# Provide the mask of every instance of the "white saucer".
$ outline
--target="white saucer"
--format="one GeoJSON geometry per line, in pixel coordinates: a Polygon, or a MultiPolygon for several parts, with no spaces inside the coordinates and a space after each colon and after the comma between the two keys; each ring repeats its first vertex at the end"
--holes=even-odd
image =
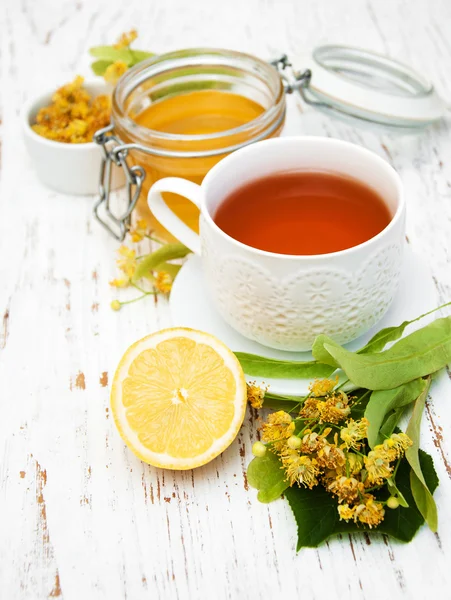
{"type": "MultiPolygon", "coordinates": [[[[175,280],[170,298],[173,326],[182,326],[201,330],[215,335],[234,351],[246,352],[279,359],[296,360],[312,360],[312,355],[308,352],[290,352],[268,348],[244,337],[228,325],[217,312],[211,300],[204,280],[200,257],[193,255],[186,261],[175,280]]],[[[437,298],[430,271],[418,256],[406,247],[405,255],[399,290],[393,303],[383,318],[367,333],[345,346],[351,350],[356,350],[362,346],[380,329],[401,324],[405,320],[410,320],[437,307],[437,298]]],[[[309,380],[270,379],[265,377],[264,382],[269,385],[271,392],[282,395],[303,395],[307,393],[309,380]]],[[[425,322],[415,323],[416,328],[422,326],[425,322]]],[[[259,378],[249,377],[253,380],[263,381],[259,378]]]]}

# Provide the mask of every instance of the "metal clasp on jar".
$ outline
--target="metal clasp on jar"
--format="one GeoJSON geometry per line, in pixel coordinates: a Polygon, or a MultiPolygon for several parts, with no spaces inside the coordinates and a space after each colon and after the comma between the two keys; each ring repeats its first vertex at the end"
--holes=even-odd
{"type": "Polygon", "coordinates": [[[128,150],[136,145],[130,144],[123,144],[114,134],[114,124],[110,125],[94,133],[94,141],[102,147],[103,153],[103,158],[101,166],[99,186],[99,198],[94,208],[95,217],[117,240],[123,241],[131,223],[131,215],[137,203],[145,176],[145,170],[140,166],[127,164],[128,150]],[[116,216],[111,209],[111,194],[112,168],[113,164],[123,168],[126,177],[127,199],[127,208],[123,214],[116,216]],[[101,214],[100,210],[103,205],[105,216],[101,214]]]}
{"type": "Polygon", "coordinates": [[[278,71],[283,81],[285,93],[290,94],[294,92],[298,92],[307,104],[317,106],[315,107],[332,108],[329,104],[312,100],[306,93],[311,81],[312,73],[311,69],[307,69],[302,72],[295,70],[287,55],[284,54],[277,58],[271,61],[271,63],[278,71]]]}

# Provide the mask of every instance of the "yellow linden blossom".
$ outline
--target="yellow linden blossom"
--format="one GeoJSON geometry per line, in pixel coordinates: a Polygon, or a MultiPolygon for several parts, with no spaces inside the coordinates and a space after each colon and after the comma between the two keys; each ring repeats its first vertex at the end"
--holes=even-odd
{"type": "Polygon", "coordinates": [[[338,447],[334,444],[327,444],[317,452],[317,460],[318,464],[321,468],[328,469],[336,469],[344,466],[346,462],[346,458],[343,450],[338,447]]]}
{"type": "Polygon", "coordinates": [[[130,46],[133,41],[137,39],[138,35],[136,29],[132,29],[127,33],[122,33],[118,40],[116,44],[114,44],[114,48],[119,50],[127,47],[130,46]]]}
{"type": "Polygon", "coordinates": [[[350,412],[350,408],[348,405],[349,400],[347,396],[344,392],[337,392],[327,397],[326,400],[320,400],[317,398],[309,398],[305,401],[300,413],[303,418],[319,420],[319,422],[327,422],[336,424],[347,418],[350,412]]]}
{"type": "Polygon", "coordinates": [[[136,252],[126,246],[122,245],[118,251],[119,257],[116,262],[119,269],[130,279],[132,278],[136,269],[136,252]]]}
{"type": "Polygon", "coordinates": [[[356,507],[351,507],[347,504],[342,504],[338,506],[338,512],[341,520],[349,521],[349,520],[354,518],[355,508],[356,507]]]}
{"type": "Polygon", "coordinates": [[[123,288],[128,286],[130,282],[130,280],[125,278],[120,278],[122,279],[114,279],[109,282],[109,284],[113,287],[119,288],[123,288]]]}
{"type": "Polygon", "coordinates": [[[315,420],[320,418],[321,410],[321,406],[319,405],[324,405],[325,403],[315,398],[307,398],[304,403],[299,415],[303,418],[315,420]]]}
{"type": "Polygon", "coordinates": [[[385,451],[382,446],[377,447],[364,457],[364,461],[368,476],[368,482],[371,484],[378,485],[382,484],[384,479],[391,477],[392,473],[392,468],[388,459],[385,451]]]}
{"type": "Polygon", "coordinates": [[[383,521],[385,513],[383,506],[380,502],[375,501],[375,497],[370,494],[366,494],[363,502],[355,506],[354,515],[354,521],[357,522],[357,520],[364,524],[368,525],[371,528],[376,527],[383,521]]]}
{"type": "Polygon", "coordinates": [[[264,389],[256,385],[255,381],[247,384],[247,399],[251,406],[256,409],[260,409],[263,405],[264,399],[265,394],[268,388],[264,389]]]}
{"type": "Polygon", "coordinates": [[[333,379],[315,379],[309,386],[309,390],[312,395],[316,397],[323,397],[330,393],[337,384],[339,379],[338,375],[333,379]]]}
{"type": "Polygon", "coordinates": [[[413,442],[406,433],[393,433],[389,438],[384,441],[382,445],[389,455],[394,457],[390,460],[393,460],[396,458],[400,458],[408,448],[412,446],[413,442]]]}
{"type": "Polygon", "coordinates": [[[127,65],[124,61],[118,60],[112,63],[107,67],[103,76],[106,82],[111,83],[109,84],[115,85],[117,82],[128,69],[127,65]]]}
{"type": "Polygon", "coordinates": [[[364,486],[362,482],[353,477],[339,476],[333,482],[329,484],[327,488],[331,493],[336,495],[340,503],[347,502],[345,503],[354,502],[359,496],[359,494],[364,494],[364,486]]]}
{"type": "Polygon", "coordinates": [[[382,458],[388,462],[390,462],[394,461],[397,457],[397,450],[394,448],[389,448],[385,445],[384,444],[380,444],[375,446],[374,445],[373,451],[377,452],[379,458],[382,458]]]}
{"type": "Polygon", "coordinates": [[[311,454],[320,450],[327,442],[325,438],[328,436],[332,429],[328,428],[323,431],[321,435],[308,429],[306,430],[304,435],[302,438],[302,444],[300,448],[300,452],[307,454],[311,454]]]}
{"type": "Polygon", "coordinates": [[[272,442],[275,449],[282,449],[285,445],[286,440],[291,436],[295,428],[295,424],[290,415],[284,411],[279,411],[269,415],[267,420],[262,427],[262,440],[265,442],[272,442]]]}
{"type": "Polygon", "coordinates": [[[351,410],[348,404],[348,396],[343,392],[338,392],[330,396],[329,396],[324,405],[320,407],[320,422],[326,422],[336,424],[338,424],[349,416],[351,410]]]}
{"type": "Polygon", "coordinates": [[[344,469],[341,467],[339,467],[335,469],[327,469],[323,472],[321,477],[324,487],[327,488],[331,483],[337,479],[337,477],[340,477],[344,475],[344,469]]]}
{"type": "Polygon", "coordinates": [[[164,294],[169,294],[172,287],[173,279],[170,274],[164,271],[159,271],[156,276],[154,283],[154,287],[160,292],[164,294]]]}
{"type": "Polygon", "coordinates": [[[145,237],[148,232],[148,222],[144,219],[139,219],[137,222],[135,227],[130,229],[129,233],[131,237],[131,241],[135,243],[139,242],[145,237]]]}
{"type": "Polygon", "coordinates": [[[297,483],[311,489],[318,484],[317,474],[320,473],[315,459],[304,455],[300,455],[296,450],[285,450],[281,457],[286,474],[291,486],[292,484],[297,483]]]}
{"type": "Polygon", "coordinates": [[[342,428],[340,432],[340,436],[344,443],[347,449],[351,449],[351,448],[359,450],[361,444],[358,442],[367,437],[367,431],[369,424],[368,420],[365,418],[360,419],[362,420],[355,421],[351,419],[346,423],[346,427],[342,428]]]}
{"type": "Polygon", "coordinates": [[[359,455],[352,453],[347,453],[346,458],[347,462],[347,466],[351,475],[356,475],[362,470],[363,466],[363,457],[359,455]]]}

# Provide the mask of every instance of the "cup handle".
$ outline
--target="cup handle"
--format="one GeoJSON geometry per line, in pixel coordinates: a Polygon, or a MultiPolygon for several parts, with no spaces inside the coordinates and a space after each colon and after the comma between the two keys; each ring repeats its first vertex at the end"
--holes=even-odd
{"type": "Polygon", "coordinates": [[[188,180],[176,177],[168,177],[155,182],[150,189],[148,195],[148,205],[150,210],[159,222],[175,237],[197,255],[201,255],[201,248],[200,237],[177,216],[166,204],[162,196],[162,192],[168,192],[177,194],[185,197],[196,206],[200,209],[202,195],[203,193],[200,186],[188,180]]]}

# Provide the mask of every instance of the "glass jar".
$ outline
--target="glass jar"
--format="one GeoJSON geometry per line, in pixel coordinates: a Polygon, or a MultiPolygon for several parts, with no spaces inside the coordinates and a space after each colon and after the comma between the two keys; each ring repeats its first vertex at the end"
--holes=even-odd
{"type": "MultiPolygon", "coordinates": [[[[169,176],[178,176],[200,184],[207,173],[218,161],[231,152],[253,142],[279,135],[284,123],[286,107],[283,80],[274,66],[253,56],[228,50],[190,49],[164,54],[138,64],[122,77],[114,90],[112,102],[112,126],[96,134],[96,140],[104,145],[111,141],[115,150],[109,154],[116,163],[125,167],[131,198],[125,217],[128,221],[135,204],[140,215],[146,218],[158,235],[170,240],[170,236],[152,217],[147,206],[147,193],[152,184],[159,179],[169,176]],[[136,118],[154,103],[201,90],[218,90],[231,93],[247,99],[261,108],[259,116],[232,128],[222,131],[191,135],[167,133],[140,125],[136,118]]],[[[191,202],[174,194],[165,194],[165,201],[195,231],[198,226],[198,210],[191,202]]],[[[111,214],[117,237],[122,238],[127,225],[122,218],[116,218],[107,203],[107,209],[111,214]]]]}

